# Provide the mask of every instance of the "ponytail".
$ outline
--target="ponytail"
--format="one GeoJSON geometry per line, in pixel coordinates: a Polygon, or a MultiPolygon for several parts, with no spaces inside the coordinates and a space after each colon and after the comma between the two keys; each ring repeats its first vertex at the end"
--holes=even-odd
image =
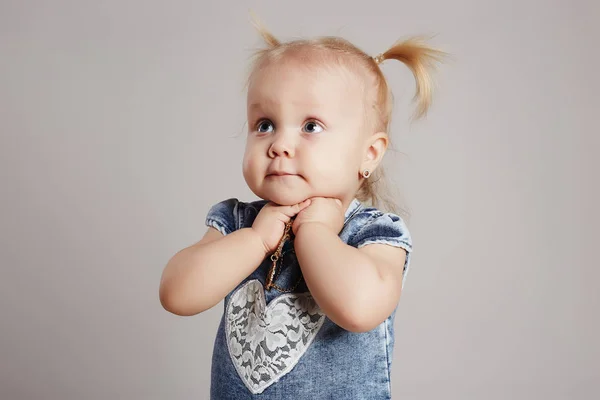
{"type": "Polygon", "coordinates": [[[405,40],[396,42],[393,46],[386,51],[372,58],[375,64],[379,65],[386,60],[390,59],[394,59],[403,63],[410,69],[414,76],[416,83],[416,92],[413,98],[417,105],[413,118],[417,119],[425,117],[432,101],[433,86],[433,79],[432,74],[436,69],[436,62],[442,61],[448,54],[442,51],[427,45],[423,37],[413,37],[405,40]]]}
{"type": "Polygon", "coordinates": [[[277,39],[269,32],[258,18],[255,13],[251,12],[251,19],[252,23],[267,45],[271,48],[277,47],[281,45],[281,42],[277,39]]]}

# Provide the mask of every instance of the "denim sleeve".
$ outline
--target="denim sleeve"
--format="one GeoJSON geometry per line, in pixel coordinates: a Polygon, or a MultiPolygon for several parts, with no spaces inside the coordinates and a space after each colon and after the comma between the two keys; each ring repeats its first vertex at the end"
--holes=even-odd
{"type": "Polygon", "coordinates": [[[385,244],[402,248],[406,251],[406,257],[403,270],[404,278],[408,272],[412,250],[412,241],[410,233],[404,221],[397,215],[390,213],[384,213],[378,210],[371,210],[366,212],[360,213],[356,217],[359,228],[349,239],[348,244],[358,248],[371,244],[385,244]]]}
{"type": "Polygon", "coordinates": [[[229,234],[238,229],[238,213],[239,201],[235,198],[229,198],[231,199],[224,200],[212,206],[207,214],[205,224],[218,230],[224,235],[229,234]]]}

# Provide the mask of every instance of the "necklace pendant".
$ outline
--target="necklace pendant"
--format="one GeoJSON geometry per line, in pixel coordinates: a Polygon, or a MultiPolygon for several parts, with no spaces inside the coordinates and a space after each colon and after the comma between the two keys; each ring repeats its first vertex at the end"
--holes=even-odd
{"type": "Polygon", "coordinates": [[[289,232],[293,222],[293,218],[285,224],[284,232],[282,237],[275,252],[271,256],[270,258],[273,263],[267,275],[265,285],[265,289],[268,290],[272,287],[274,287],[273,281],[278,260],[282,255],[283,246],[288,239],[290,239],[290,234],[289,232]]]}
{"type": "Polygon", "coordinates": [[[276,261],[274,261],[272,267],[271,267],[267,276],[266,282],[265,289],[268,290],[272,287],[272,282],[274,277],[276,265],[276,261]]]}

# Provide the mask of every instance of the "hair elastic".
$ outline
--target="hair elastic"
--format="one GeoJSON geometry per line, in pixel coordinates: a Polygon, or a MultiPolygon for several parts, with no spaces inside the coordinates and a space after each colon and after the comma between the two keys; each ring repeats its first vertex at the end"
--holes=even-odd
{"type": "Polygon", "coordinates": [[[375,62],[375,63],[379,65],[381,63],[385,60],[385,57],[383,53],[380,54],[374,57],[372,57],[375,62]]]}

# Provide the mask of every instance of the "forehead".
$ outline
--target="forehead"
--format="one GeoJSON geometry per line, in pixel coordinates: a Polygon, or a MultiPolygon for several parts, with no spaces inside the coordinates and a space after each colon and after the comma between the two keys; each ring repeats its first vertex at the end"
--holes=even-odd
{"type": "Polygon", "coordinates": [[[364,81],[354,72],[340,65],[318,63],[312,63],[308,60],[302,60],[294,58],[268,62],[252,74],[249,84],[247,102],[249,110],[260,108],[287,105],[299,108],[316,108],[323,112],[346,114],[350,113],[355,114],[359,111],[364,111],[364,81]]]}

